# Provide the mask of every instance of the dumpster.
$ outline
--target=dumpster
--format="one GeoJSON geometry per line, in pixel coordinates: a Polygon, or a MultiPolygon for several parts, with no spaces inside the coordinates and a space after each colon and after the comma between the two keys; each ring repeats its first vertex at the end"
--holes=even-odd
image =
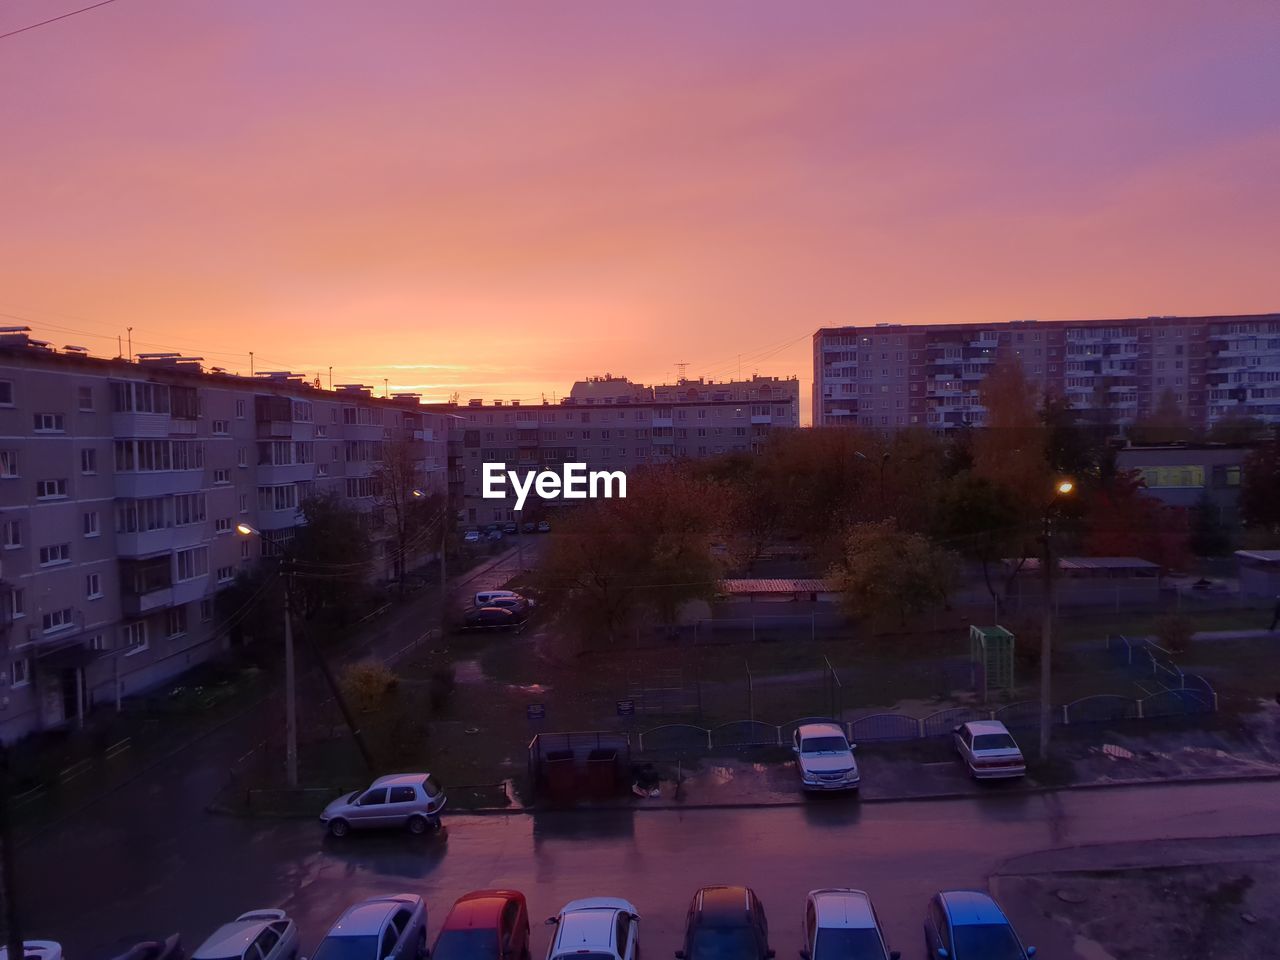
{"type": "Polygon", "coordinates": [[[590,751],[587,760],[587,792],[592,799],[608,799],[617,795],[619,790],[617,750],[601,748],[590,751]]]}
{"type": "Polygon", "coordinates": [[[577,773],[573,750],[569,750],[549,751],[545,756],[543,769],[545,775],[548,799],[555,804],[569,804],[575,802],[577,790],[577,773]]]}

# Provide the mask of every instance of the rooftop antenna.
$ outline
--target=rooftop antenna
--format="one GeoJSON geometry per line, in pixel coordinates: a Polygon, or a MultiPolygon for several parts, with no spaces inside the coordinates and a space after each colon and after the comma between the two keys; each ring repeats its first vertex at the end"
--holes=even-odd
{"type": "Polygon", "coordinates": [[[679,362],[675,364],[677,371],[677,382],[687,379],[687,367],[689,366],[689,362],[679,362]]]}
{"type": "Polygon", "coordinates": [[[328,376],[329,390],[332,391],[333,389],[333,368],[331,364],[328,368],[328,376]]]}
{"type": "Polygon", "coordinates": [[[129,362],[133,362],[132,339],[131,340],[132,326],[127,327],[128,339],[129,354],[128,356],[129,362]]]}
{"type": "Polygon", "coordinates": [[[118,345],[117,359],[121,359],[123,356],[123,345],[122,338],[119,334],[117,337],[118,345]]]}
{"type": "Polygon", "coordinates": [[[249,350],[250,368],[250,377],[253,378],[254,376],[254,352],[249,350]]]}
{"type": "Polygon", "coordinates": [[[384,398],[389,398],[389,385],[388,378],[384,378],[384,398]]]}

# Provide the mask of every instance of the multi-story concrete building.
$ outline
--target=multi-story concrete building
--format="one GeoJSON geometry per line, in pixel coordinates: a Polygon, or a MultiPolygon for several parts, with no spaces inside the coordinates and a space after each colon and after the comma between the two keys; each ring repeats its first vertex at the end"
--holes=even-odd
{"type": "Polygon", "coordinates": [[[1232,413],[1254,416],[1268,422],[1280,422],[1280,314],[1066,321],[1018,321],[984,324],[881,325],[819,329],[814,335],[813,423],[817,426],[852,425],[880,428],[922,426],[937,430],[983,424],[985,414],[977,389],[999,355],[1018,355],[1028,378],[1040,389],[1067,397],[1083,417],[1124,427],[1155,411],[1167,393],[1193,425],[1207,426],[1232,413]]]}
{"type": "Polygon", "coordinates": [[[381,400],[359,385],[327,390],[285,372],[245,378],[202,369],[197,358],[145,354],[138,362],[92,358],[76,347],[57,352],[17,327],[0,332],[0,600],[0,735],[6,740],[82,716],[91,705],[141,691],[175,675],[220,649],[224,631],[215,614],[214,596],[262,554],[270,554],[290,539],[299,521],[298,506],[311,492],[331,491],[370,514],[369,530],[383,572],[390,573],[400,558],[383,523],[379,468],[386,443],[404,444],[428,491],[445,491],[445,417],[420,407],[415,396],[381,400]],[[239,523],[251,524],[262,536],[239,536],[239,523]]]}
{"type": "Polygon", "coordinates": [[[515,520],[515,498],[484,499],[482,495],[483,463],[505,463],[510,470],[557,468],[565,462],[584,462],[589,469],[629,471],[641,466],[726,453],[756,451],[774,428],[799,426],[799,384],[796,378],[760,377],[722,383],[683,379],[672,385],[644,386],[619,377],[605,376],[575,383],[567,399],[534,406],[472,400],[466,406],[440,405],[432,409],[455,416],[449,442],[449,477],[452,496],[466,525],[515,520]]]}

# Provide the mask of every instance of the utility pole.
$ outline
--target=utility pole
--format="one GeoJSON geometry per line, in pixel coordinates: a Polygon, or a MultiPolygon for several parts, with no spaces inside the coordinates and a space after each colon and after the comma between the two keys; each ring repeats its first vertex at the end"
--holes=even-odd
{"type": "Polygon", "coordinates": [[[1051,723],[1051,664],[1054,588],[1054,563],[1051,538],[1051,519],[1047,511],[1043,521],[1043,544],[1044,605],[1042,625],[1040,674],[1040,717],[1039,756],[1042,761],[1048,758],[1051,723]]]}
{"type": "Polygon", "coordinates": [[[446,564],[447,522],[448,505],[441,516],[440,554],[439,559],[440,583],[439,616],[439,627],[441,639],[445,636],[447,621],[447,606],[448,600],[446,564]]]}
{"type": "Polygon", "coordinates": [[[9,751],[7,746],[0,744],[0,847],[0,870],[3,876],[4,913],[7,930],[7,949],[9,958],[20,958],[24,956],[24,943],[21,930],[16,899],[14,840],[10,815],[10,784],[9,751]]]}
{"type": "Polygon", "coordinates": [[[286,751],[286,771],[287,783],[290,788],[297,788],[299,783],[296,702],[296,685],[294,647],[292,629],[291,604],[294,572],[292,561],[285,559],[284,627],[286,715],[285,729],[286,751]]]}

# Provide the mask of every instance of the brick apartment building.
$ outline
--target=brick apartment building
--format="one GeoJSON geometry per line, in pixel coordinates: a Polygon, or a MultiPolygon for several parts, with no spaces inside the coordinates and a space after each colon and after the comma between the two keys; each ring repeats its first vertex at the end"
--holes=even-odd
{"type": "Polygon", "coordinates": [[[799,425],[799,380],[757,376],[749,380],[722,382],[682,379],[671,385],[645,386],[621,377],[604,376],[574,383],[569,396],[555,404],[526,405],[472,400],[466,405],[436,405],[432,409],[455,416],[448,443],[450,494],[467,526],[515,520],[514,495],[504,500],[482,498],[482,463],[505,463],[510,470],[557,469],[565,462],[580,462],[595,470],[632,470],[641,466],[733,452],[756,451],[772,429],[799,425]]]}
{"type": "Polygon", "coordinates": [[[326,390],[285,372],[245,378],[202,369],[197,358],[150,354],[134,362],[90,357],[77,347],[58,351],[15,327],[0,332],[0,735],[6,740],[78,718],[92,706],[160,684],[222,648],[225,630],[215,617],[214,596],[260,556],[290,539],[298,522],[297,504],[311,492],[332,491],[371,515],[370,533],[387,574],[395,559],[389,531],[378,524],[377,473],[385,442],[406,443],[427,490],[445,491],[446,418],[408,397],[381,400],[359,385],[326,390]],[[245,521],[261,532],[261,537],[238,536],[234,527],[245,521]]]}
{"type": "Polygon", "coordinates": [[[1067,321],[1018,321],[982,324],[877,325],[818,329],[813,336],[814,384],[812,410],[814,426],[856,425],[880,428],[919,426],[946,431],[966,424],[982,426],[985,412],[978,399],[978,387],[1000,355],[1020,356],[1026,376],[1042,390],[1064,395],[1083,416],[1123,427],[1154,411],[1168,392],[1193,425],[1206,427],[1233,412],[1280,424],[1280,313],[1245,316],[1161,317],[1067,321]]]}

